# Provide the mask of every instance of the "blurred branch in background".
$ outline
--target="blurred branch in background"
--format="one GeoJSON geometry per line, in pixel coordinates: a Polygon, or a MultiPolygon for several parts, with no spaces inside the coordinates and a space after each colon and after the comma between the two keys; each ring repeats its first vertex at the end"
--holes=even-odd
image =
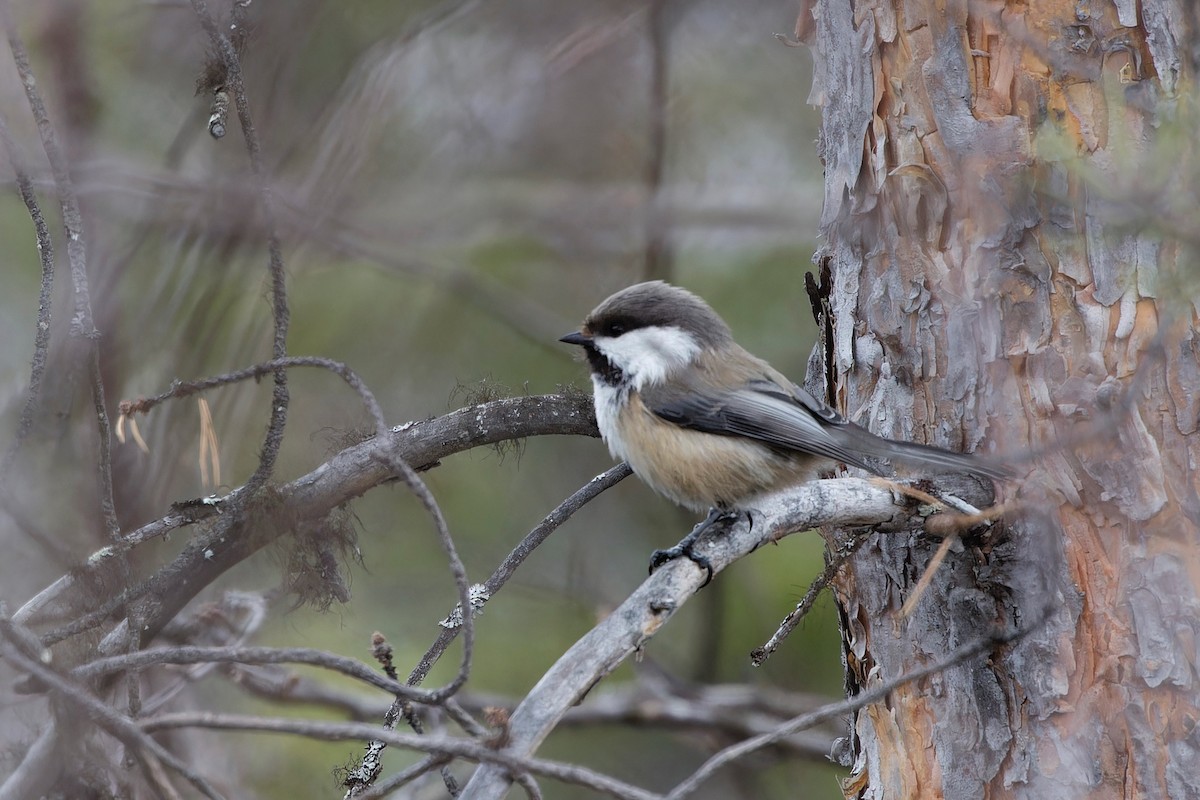
{"type": "Polygon", "coordinates": [[[669,0],[650,0],[648,11],[648,44],[650,51],[650,66],[648,109],[649,123],[646,172],[646,184],[645,257],[642,274],[646,280],[671,280],[673,256],[670,238],[672,225],[663,202],[663,187],[666,169],[668,120],[670,47],[670,32],[667,16],[669,0]]]}
{"type": "MultiPolygon", "coordinates": [[[[245,10],[250,4],[250,0],[234,0],[226,23],[220,27],[203,0],[192,0],[191,4],[209,39],[213,54],[203,69],[213,75],[211,91],[231,92],[242,130],[266,235],[272,302],[273,333],[272,342],[272,359],[286,359],[290,309],[287,297],[287,284],[281,243],[276,223],[275,201],[258,134],[252,119],[238,52],[245,44],[247,22],[245,10]]],[[[290,398],[285,367],[275,368],[268,428],[255,471],[246,484],[247,495],[252,495],[271,478],[282,442],[290,398]]]]}
{"type": "Polygon", "coordinates": [[[42,381],[46,366],[51,325],[51,295],[54,271],[54,252],[53,243],[34,190],[31,179],[22,162],[2,114],[0,114],[0,145],[4,150],[11,166],[22,201],[27,208],[34,226],[41,265],[41,279],[30,378],[15,437],[0,461],[0,491],[4,488],[5,478],[23,442],[30,432],[41,393],[42,381]]]}
{"type": "MultiPolygon", "coordinates": [[[[500,763],[532,797],[541,795],[533,773],[577,782],[620,797],[648,797],[661,766],[613,769],[575,752],[553,764],[502,752],[512,729],[496,698],[521,698],[546,666],[645,574],[646,530],[667,528],[633,488],[571,520],[577,510],[630,473],[596,446],[543,440],[547,434],[595,437],[589,399],[570,390],[539,396],[582,376],[556,341],[603,293],[648,271],[727,292],[728,276],[754,275],[731,294],[744,319],[790,351],[796,344],[764,323],[764,299],[786,320],[811,243],[795,219],[816,217],[815,158],[792,142],[816,131],[797,103],[756,113],[757,98],[792,86],[777,67],[799,63],[769,40],[772,3],[513,2],[502,9],[476,1],[259,4],[236,0],[140,4],[54,0],[3,18],[17,68],[0,74],[0,138],[20,204],[0,198],[0,230],[12,268],[2,272],[0,336],[9,391],[0,407],[14,434],[0,464],[0,585],[15,612],[6,626],[4,669],[16,692],[0,715],[0,800],[59,794],[307,796],[340,756],[291,743],[276,755],[176,729],[147,738],[141,724],[180,724],[198,706],[223,725],[245,697],[222,678],[246,683],[284,670],[251,662],[289,657],[353,672],[393,697],[355,729],[363,741],[420,744],[425,760],[377,748],[379,770],[346,791],[379,794],[427,772],[444,794],[466,777],[460,760],[500,763]],[[411,664],[410,685],[436,680],[436,691],[407,689],[338,654],[360,650],[372,630],[388,630],[389,669],[411,664]],[[448,393],[486,378],[527,392],[445,413],[448,393]],[[441,459],[466,449],[540,436],[500,468],[501,457],[441,459]],[[490,612],[455,666],[439,663],[482,601],[490,612]],[[301,371],[298,365],[331,369],[356,389],[366,411],[301,371]],[[383,731],[381,722],[402,717],[435,729],[419,739],[383,731]],[[373,490],[400,476],[421,502],[404,504],[373,490]],[[141,444],[107,449],[109,414],[141,444]],[[433,517],[439,538],[408,535],[423,511],[433,517]],[[71,284],[53,285],[54,252],[65,253],[71,284]],[[457,599],[459,609],[434,636],[430,624],[457,599]],[[207,390],[206,406],[165,402],[207,390]],[[233,108],[246,148],[230,147],[233,108]],[[159,398],[109,402],[170,385],[159,398]],[[531,508],[555,509],[529,531],[531,508]],[[473,587],[467,576],[495,566],[490,579],[473,587]],[[22,94],[34,114],[16,117],[22,94]],[[176,376],[218,375],[192,384],[176,376]]],[[[799,692],[733,684],[727,669],[704,665],[724,686],[691,685],[684,649],[660,642],[661,679],[619,679],[562,722],[593,737],[616,725],[662,732],[655,747],[616,745],[638,759],[678,750],[672,732],[689,732],[689,754],[769,731],[799,692]]],[[[833,736],[831,729],[780,745],[788,771],[808,769],[833,736]]],[[[315,735],[356,735],[277,719],[269,725],[315,735]]],[[[745,652],[720,633],[713,654],[745,652]]]]}

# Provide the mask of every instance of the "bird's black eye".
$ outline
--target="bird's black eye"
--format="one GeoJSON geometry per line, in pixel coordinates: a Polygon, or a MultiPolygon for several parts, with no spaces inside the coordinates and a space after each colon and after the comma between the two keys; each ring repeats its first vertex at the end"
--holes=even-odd
{"type": "Polygon", "coordinates": [[[604,319],[598,327],[598,334],[612,338],[618,337],[640,326],[636,321],[624,316],[619,316],[610,318],[604,319]]]}

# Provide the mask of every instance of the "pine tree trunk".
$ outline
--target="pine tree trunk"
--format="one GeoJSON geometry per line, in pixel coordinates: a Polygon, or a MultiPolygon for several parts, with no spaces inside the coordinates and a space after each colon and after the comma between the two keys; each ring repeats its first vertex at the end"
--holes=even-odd
{"type": "Polygon", "coordinates": [[[1049,608],[1049,618],[1027,638],[930,680],[914,684],[856,715],[845,761],[853,766],[846,797],[1200,798],[1200,655],[1200,336],[1197,325],[1195,248],[1180,242],[1196,234],[1194,131],[1183,119],[1193,113],[1197,12],[1183,0],[1008,4],[818,0],[801,14],[796,35],[814,47],[817,74],[812,100],[823,112],[821,145],[826,169],[819,296],[826,336],[810,367],[810,385],[829,388],[835,405],[878,433],[960,449],[985,450],[1016,461],[1021,476],[1000,492],[1015,509],[1004,523],[967,539],[945,562],[909,617],[899,613],[939,542],[926,535],[875,534],[842,571],[834,587],[843,625],[850,691],[905,673],[1000,627],[1032,625],[1049,608]]]}

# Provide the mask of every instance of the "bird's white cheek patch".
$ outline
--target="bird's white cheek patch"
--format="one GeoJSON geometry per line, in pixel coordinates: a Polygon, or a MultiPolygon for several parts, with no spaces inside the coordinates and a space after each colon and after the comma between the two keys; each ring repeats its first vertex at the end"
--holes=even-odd
{"type": "Polygon", "coordinates": [[[634,389],[639,390],[648,384],[661,382],[674,370],[690,364],[701,348],[695,337],[676,327],[650,326],[633,330],[618,337],[597,336],[594,341],[596,346],[611,362],[625,373],[634,389]]]}

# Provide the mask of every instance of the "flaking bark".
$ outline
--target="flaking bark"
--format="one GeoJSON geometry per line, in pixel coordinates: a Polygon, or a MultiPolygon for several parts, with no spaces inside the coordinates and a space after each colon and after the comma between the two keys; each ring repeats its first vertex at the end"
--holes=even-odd
{"type": "Polygon", "coordinates": [[[843,624],[848,688],[851,693],[914,668],[1003,622],[1019,623],[1049,604],[1054,610],[1046,626],[1014,646],[997,651],[986,669],[965,666],[894,693],[889,703],[868,707],[853,720],[846,797],[899,798],[1200,797],[1197,664],[1200,569],[1200,435],[1200,339],[1185,272],[1195,252],[1172,238],[1170,199],[1184,188],[1192,145],[1166,156],[1156,154],[1193,93],[1195,12],[1180,2],[1004,3],[816,2],[796,28],[816,52],[813,102],[821,107],[826,187],[819,266],[832,278],[819,302],[826,339],[810,363],[810,388],[822,393],[824,376],[833,375],[830,401],[874,432],[954,448],[979,449],[1019,461],[1024,477],[1004,490],[1017,512],[999,535],[972,541],[946,561],[909,619],[897,613],[937,543],[885,535],[861,548],[834,584],[843,624]],[[1155,185],[1141,185],[1161,158],[1183,158],[1155,185]]]}

